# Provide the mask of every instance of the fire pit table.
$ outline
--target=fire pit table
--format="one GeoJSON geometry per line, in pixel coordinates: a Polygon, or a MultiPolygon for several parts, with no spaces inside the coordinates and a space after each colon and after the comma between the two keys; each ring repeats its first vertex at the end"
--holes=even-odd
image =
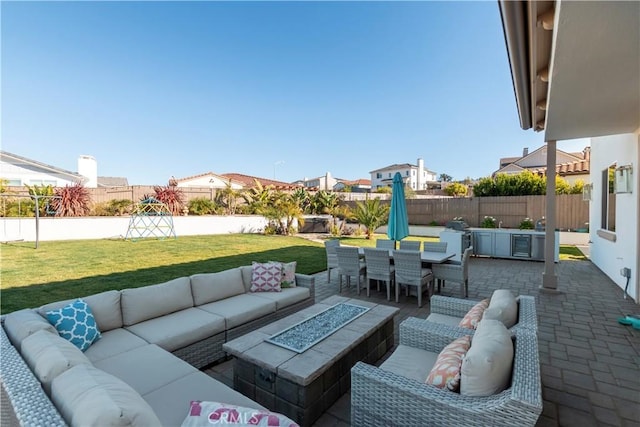
{"type": "Polygon", "coordinates": [[[337,296],[333,296],[323,301],[224,344],[223,349],[234,357],[234,388],[269,409],[284,414],[304,426],[310,426],[342,395],[350,389],[350,369],[358,361],[374,364],[394,345],[394,316],[399,312],[399,308],[337,296]]]}

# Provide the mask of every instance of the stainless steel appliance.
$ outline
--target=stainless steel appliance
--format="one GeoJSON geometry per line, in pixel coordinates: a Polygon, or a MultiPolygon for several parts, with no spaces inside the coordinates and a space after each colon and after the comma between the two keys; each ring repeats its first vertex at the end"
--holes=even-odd
{"type": "Polygon", "coordinates": [[[511,255],[514,257],[531,258],[531,234],[513,234],[511,238],[511,255]]]}

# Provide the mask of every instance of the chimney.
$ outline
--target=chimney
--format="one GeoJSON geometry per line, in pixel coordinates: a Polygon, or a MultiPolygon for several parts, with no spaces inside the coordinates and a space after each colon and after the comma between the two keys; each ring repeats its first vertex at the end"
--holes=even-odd
{"type": "Polygon", "coordinates": [[[590,161],[590,150],[591,152],[590,146],[588,146],[583,150],[583,154],[584,160],[589,161],[590,161]]]}
{"type": "Polygon", "coordinates": [[[84,186],[88,188],[97,188],[97,163],[95,158],[91,156],[87,155],[80,155],[78,159],[78,173],[88,179],[84,182],[84,186]]]}
{"type": "Polygon", "coordinates": [[[525,147],[523,150],[522,158],[523,157],[524,157],[528,155],[528,147],[525,147]]]}
{"type": "Polygon", "coordinates": [[[424,162],[422,158],[418,158],[417,161],[417,166],[416,189],[419,190],[423,190],[425,185],[423,175],[424,177],[424,162]]]}

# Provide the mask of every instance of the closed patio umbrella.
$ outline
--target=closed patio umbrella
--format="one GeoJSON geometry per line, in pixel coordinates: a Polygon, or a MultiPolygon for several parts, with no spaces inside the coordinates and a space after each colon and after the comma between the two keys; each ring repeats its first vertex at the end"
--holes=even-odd
{"type": "Polygon", "coordinates": [[[387,232],[388,238],[395,241],[397,240],[401,240],[409,235],[409,228],[404,189],[404,183],[400,173],[396,172],[393,179],[392,190],[392,197],[387,232]]]}

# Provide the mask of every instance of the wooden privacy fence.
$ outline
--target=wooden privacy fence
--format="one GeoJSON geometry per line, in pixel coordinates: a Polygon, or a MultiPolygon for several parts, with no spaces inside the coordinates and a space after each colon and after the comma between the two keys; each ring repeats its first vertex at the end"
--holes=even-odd
{"type": "MultiPolygon", "coordinates": [[[[410,225],[433,225],[434,221],[437,225],[442,225],[456,217],[462,217],[471,227],[478,227],[486,216],[494,217],[497,223],[501,222],[501,226],[507,228],[517,228],[525,218],[530,218],[533,223],[545,216],[546,202],[546,196],[511,196],[507,197],[442,198],[432,199],[407,199],[406,204],[410,225]]],[[[586,228],[586,224],[589,220],[589,202],[583,201],[581,193],[576,195],[556,195],[556,227],[563,230],[586,228]]],[[[355,207],[355,202],[344,202],[351,207],[355,207]]],[[[382,199],[381,203],[391,203],[382,199]]]]}

